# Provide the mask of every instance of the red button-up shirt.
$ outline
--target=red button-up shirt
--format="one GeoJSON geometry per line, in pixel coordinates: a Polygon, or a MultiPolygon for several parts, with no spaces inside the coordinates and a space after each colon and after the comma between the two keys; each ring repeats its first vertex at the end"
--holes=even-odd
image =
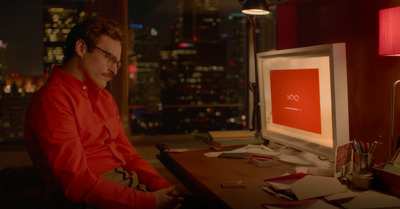
{"type": "Polygon", "coordinates": [[[153,191],[171,186],[166,180],[159,176],[154,168],[141,157],[137,153],[125,134],[115,101],[108,91],[91,86],[66,73],[55,66],[47,83],[35,93],[27,110],[25,122],[25,136],[29,153],[34,163],[39,169],[44,177],[47,189],[54,191],[63,191],[66,197],[73,202],[85,202],[89,205],[99,208],[155,208],[156,201],[154,193],[137,191],[117,183],[112,182],[101,177],[99,175],[119,166],[123,166],[126,171],[134,171],[138,174],[140,182],[146,185],[148,189],[153,191]]]}

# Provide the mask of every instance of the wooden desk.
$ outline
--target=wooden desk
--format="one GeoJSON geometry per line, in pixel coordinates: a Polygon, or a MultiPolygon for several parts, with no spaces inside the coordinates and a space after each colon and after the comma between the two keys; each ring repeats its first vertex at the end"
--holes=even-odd
{"type": "Polygon", "coordinates": [[[266,185],[263,180],[269,178],[280,176],[287,172],[294,173],[295,167],[287,164],[279,163],[275,166],[271,167],[261,168],[247,162],[247,159],[215,158],[211,158],[204,156],[205,151],[193,151],[178,153],[167,153],[162,151],[157,157],[171,173],[175,175],[189,191],[203,202],[209,208],[222,208],[253,209],[262,208],[263,203],[281,202],[282,200],[272,196],[262,190],[262,186],[266,185]],[[237,181],[239,180],[245,182],[247,188],[223,189],[221,183],[229,181],[237,181]]]}

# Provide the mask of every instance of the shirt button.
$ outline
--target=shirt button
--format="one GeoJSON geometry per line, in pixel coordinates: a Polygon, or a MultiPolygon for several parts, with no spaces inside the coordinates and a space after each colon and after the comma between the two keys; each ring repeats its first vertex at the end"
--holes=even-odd
{"type": "Polygon", "coordinates": [[[83,86],[84,91],[87,87],[85,86],[83,86]]]}

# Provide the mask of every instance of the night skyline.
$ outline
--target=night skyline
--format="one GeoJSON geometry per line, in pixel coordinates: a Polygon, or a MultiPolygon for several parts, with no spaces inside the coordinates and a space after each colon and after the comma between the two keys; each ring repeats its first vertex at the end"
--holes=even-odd
{"type": "MultiPolygon", "coordinates": [[[[169,134],[198,132],[218,128],[233,129],[242,128],[247,126],[246,89],[246,51],[247,35],[245,15],[235,10],[225,11],[226,16],[222,16],[221,5],[219,0],[195,4],[191,1],[171,0],[168,9],[163,6],[164,2],[152,6],[152,8],[132,16],[128,16],[129,23],[135,23],[138,27],[129,28],[128,37],[132,35],[135,39],[128,51],[130,68],[136,66],[136,70],[129,71],[129,115],[132,134],[152,134],[156,133],[169,134]],[[170,120],[175,117],[175,121],[170,120]]],[[[62,56],[61,43],[71,27],[70,21],[78,16],[85,16],[83,12],[75,9],[59,9],[53,5],[46,3],[41,11],[43,25],[39,27],[40,37],[43,50],[47,52],[45,56],[38,59],[46,61],[46,72],[50,72],[49,65],[60,63],[62,56]]],[[[12,88],[10,81],[5,85],[11,90],[6,92],[7,96],[17,94],[25,101],[24,91],[26,83],[34,85],[31,81],[21,82],[25,74],[17,71],[20,75],[15,82],[16,88],[12,88]]],[[[45,69],[42,64],[36,74],[42,75],[45,69]]],[[[14,118],[12,111],[4,110],[10,115],[10,119],[3,118],[10,121],[14,118]]],[[[136,0],[134,5],[141,5],[136,0]]],[[[238,8],[240,12],[240,3],[237,3],[238,8]]],[[[8,97],[4,97],[5,104],[8,97]]],[[[38,52],[43,56],[43,51],[38,52]]]]}
{"type": "Polygon", "coordinates": [[[43,75],[43,46],[42,39],[43,35],[42,16],[42,1],[34,0],[15,1],[7,0],[0,3],[0,39],[7,43],[8,45],[6,53],[8,64],[8,72],[19,73],[25,75],[43,75]]]}
{"type": "MultiPolygon", "coordinates": [[[[25,0],[17,1],[5,0],[0,5],[0,39],[8,44],[7,50],[8,72],[18,73],[22,75],[30,75],[34,76],[43,75],[44,71],[43,56],[43,29],[42,6],[42,0],[25,0]]],[[[177,17],[177,7],[179,0],[165,0],[161,1],[157,0],[128,0],[128,19],[136,23],[142,24],[146,26],[156,28],[160,35],[160,46],[167,45],[170,39],[169,28],[173,23],[173,19],[177,17]]],[[[240,12],[241,6],[239,1],[225,0],[221,0],[222,9],[221,14],[226,17],[228,13],[236,12],[240,12]]]]}

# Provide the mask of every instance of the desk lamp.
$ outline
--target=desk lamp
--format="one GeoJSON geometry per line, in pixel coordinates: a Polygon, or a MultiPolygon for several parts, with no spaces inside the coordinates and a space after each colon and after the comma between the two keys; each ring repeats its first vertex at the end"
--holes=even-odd
{"type": "Polygon", "coordinates": [[[242,8],[242,12],[248,15],[249,26],[249,32],[251,32],[253,37],[251,44],[252,44],[254,52],[253,54],[254,58],[255,70],[255,82],[249,82],[249,88],[253,94],[253,119],[252,117],[253,123],[253,130],[255,130],[255,134],[256,138],[260,138],[261,121],[260,116],[259,94],[258,87],[258,79],[257,60],[256,53],[257,53],[255,41],[256,40],[255,29],[255,15],[266,15],[270,13],[269,8],[265,0],[247,0],[244,4],[242,8]]]}
{"type": "Polygon", "coordinates": [[[253,15],[266,15],[270,13],[269,7],[268,6],[265,0],[247,0],[243,6],[242,8],[242,12],[246,14],[253,15]]]}
{"type": "MultiPolygon", "coordinates": [[[[400,7],[393,7],[395,8],[384,9],[379,11],[379,55],[384,56],[400,56],[400,7]]],[[[389,156],[390,164],[394,165],[393,164],[399,152],[398,150],[395,155],[392,159],[392,150],[394,139],[394,129],[395,107],[395,93],[396,87],[400,82],[400,80],[398,80],[393,83],[392,92],[391,116],[391,120],[389,150],[389,156]]]]}

